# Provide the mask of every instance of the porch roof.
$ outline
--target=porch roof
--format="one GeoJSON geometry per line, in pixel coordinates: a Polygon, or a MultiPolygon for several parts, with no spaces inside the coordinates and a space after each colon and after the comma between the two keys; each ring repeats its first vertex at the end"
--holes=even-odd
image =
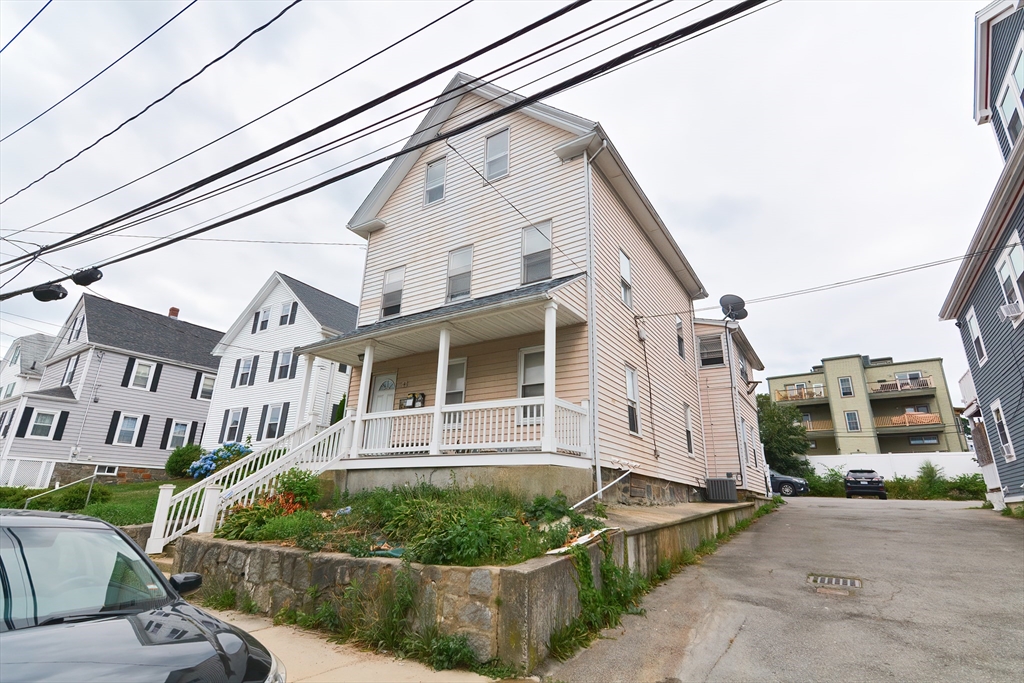
{"type": "Polygon", "coordinates": [[[359,327],[348,333],[298,348],[297,353],[314,355],[352,366],[362,366],[361,356],[368,341],[376,341],[375,362],[436,350],[439,343],[439,330],[444,325],[450,325],[452,347],[476,343],[541,331],[544,327],[544,304],[550,300],[558,300],[557,327],[585,323],[587,314],[570,304],[557,298],[557,290],[585,276],[585,272],[572,275],[412,314],[389,319],[359,327]]]}

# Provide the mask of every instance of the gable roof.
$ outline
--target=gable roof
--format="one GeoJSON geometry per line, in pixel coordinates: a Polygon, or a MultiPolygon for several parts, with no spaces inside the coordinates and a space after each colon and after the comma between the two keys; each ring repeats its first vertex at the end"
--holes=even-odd
{"type": "Polygon", "coordinates": [[[358,315],[358,307],[344,300],[322,291],[283,273],[277,273],[284,282],[310,314],[315,319],[324,327],[338,334],[343,334],[355,328],[357,323],[358,315]]]}
{"type": "MultiPolygon", "coordinates": [[[[692,298],[707,298],[707,292],[667,228],[600,124],[542,103],[535,103],[522,108],[518,112],[576,135],[576,139],[551,150],[564,160],[580,156],[585,152],[602,173],[692,298]]],[[[526,99],[520,95],[459,71],[440,95],[402,149],[406,149],[431,139],[444,139],[438,134],[464,95],[472,93],[504,107],[526,99]]],[[[424,150],[416,149],[393,160],[385,172],[349,221],[347,227],[364,238],[385,226],[377,216],[393,193],[420,158],[424,150]]]]}
{"type": "Polygon", "coordinates": [[[19,366],[19,374],[34,375],[38,376],[42,374],[43,365],[42,361],[46,358],[49,350],[55,341],[55,337],[46,334],[36,333],[15,339],[11,345],[5,361],[11,356],[14,348],[20,347],[19,366]]]}
{"type": "Polygon", "coordinates": [[[84,293],[83,297],[89,343],[138,354],[144,356],[179,362],[183,364],[216,370],[220,363],[210,354],[222,335],[221,332],[156,313],[84,293]]]}

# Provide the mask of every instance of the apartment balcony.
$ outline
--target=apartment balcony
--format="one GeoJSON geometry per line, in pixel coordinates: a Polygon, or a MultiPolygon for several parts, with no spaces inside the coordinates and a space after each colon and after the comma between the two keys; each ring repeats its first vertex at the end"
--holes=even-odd
{"type": "Polygon", "coordinates": [[[828,398],[827,389],[823,386],[816,387],[797,387],[781,389],[774,392],[775,402],[797,405],[828,404],[828,398]]]}
{"type": "Polygon", "coordinates": [[[809,434],[827,432],[833,432],[834,428],[833,421],[829,419],[824,419],[822,420],[803,420],[801,423],[809,434]]]}
{"type": "Polygon", "coordinates": [[[871,398],[888,398],[898,396],[930,396],[935,395],[935,385],[932,377],[924,377],[916,379],[899,379],[891,381],[880,381],[875,386],[869,387],[871,392],[871,398]]]}
{"type": "Polygon", "coordinates": [[[936,425],[940,430],[943,424],[940,414],[932,413],[908,413],[894,416],[878,416],[874,418],[875,427],[880,433],[911,432],[936,432],[936,425]]]}

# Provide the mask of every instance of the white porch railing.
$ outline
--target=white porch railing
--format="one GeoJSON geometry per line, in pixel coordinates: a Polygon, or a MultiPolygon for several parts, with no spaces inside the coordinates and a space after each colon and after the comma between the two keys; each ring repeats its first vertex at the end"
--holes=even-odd
{"type": "Polygon", "coordinates": [[[359,455],[383,455],[424,453],[429,451],[432,428],[434,407],[370,413],[366,414],[363,422],[362,443],[359,451],[359,455]]]}
{"type": "Polygon", "coordinates": [[[540,450],[543,433],[543,397],[459,404],[442,407],[443,423],[440,451],[454,451],[512,449],[540,450]]]}
{"type": "Polygon", "coordinates": [[[292,448],[308,440],[313,434],[313,425],[307,421],[294,430],[266,446],[257,450],[223,469],[170,497],[163,507],[158,503],[150,538],[147,543],[146,552],[152,554],[160,553],[165,545],[198,526],[200,520],[204,490],[213,485],[229,488],[267,467],[286,455],[292,448]]]}
{"type": "Polygon", "coordinates": [[[587,455],[589,447],[588,410],[586,406],[578,406],[556,398],[554,416],[555,422],[554,427],[556,448],[560,451],[565,451],[580,455],[587,455]]]}

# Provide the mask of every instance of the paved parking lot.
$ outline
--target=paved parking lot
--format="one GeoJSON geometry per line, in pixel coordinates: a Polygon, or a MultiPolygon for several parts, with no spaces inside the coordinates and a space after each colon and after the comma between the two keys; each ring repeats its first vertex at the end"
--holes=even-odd
{"type": "Polygon", "coordinates": [[[647,617],[627,617],[622,625],[568,662],[552,666],[543,673],[551,679],[565,681],[1000,681],[1019,680],[1024,670],[1024,522],[979,509],[971,502],[800,498],[755,524],[696,567],[688,568],[646,597],[647,617]],[[806,581],[809,573],[859,579],[864,585],[845,594],[818,591],[806,581]]]}

